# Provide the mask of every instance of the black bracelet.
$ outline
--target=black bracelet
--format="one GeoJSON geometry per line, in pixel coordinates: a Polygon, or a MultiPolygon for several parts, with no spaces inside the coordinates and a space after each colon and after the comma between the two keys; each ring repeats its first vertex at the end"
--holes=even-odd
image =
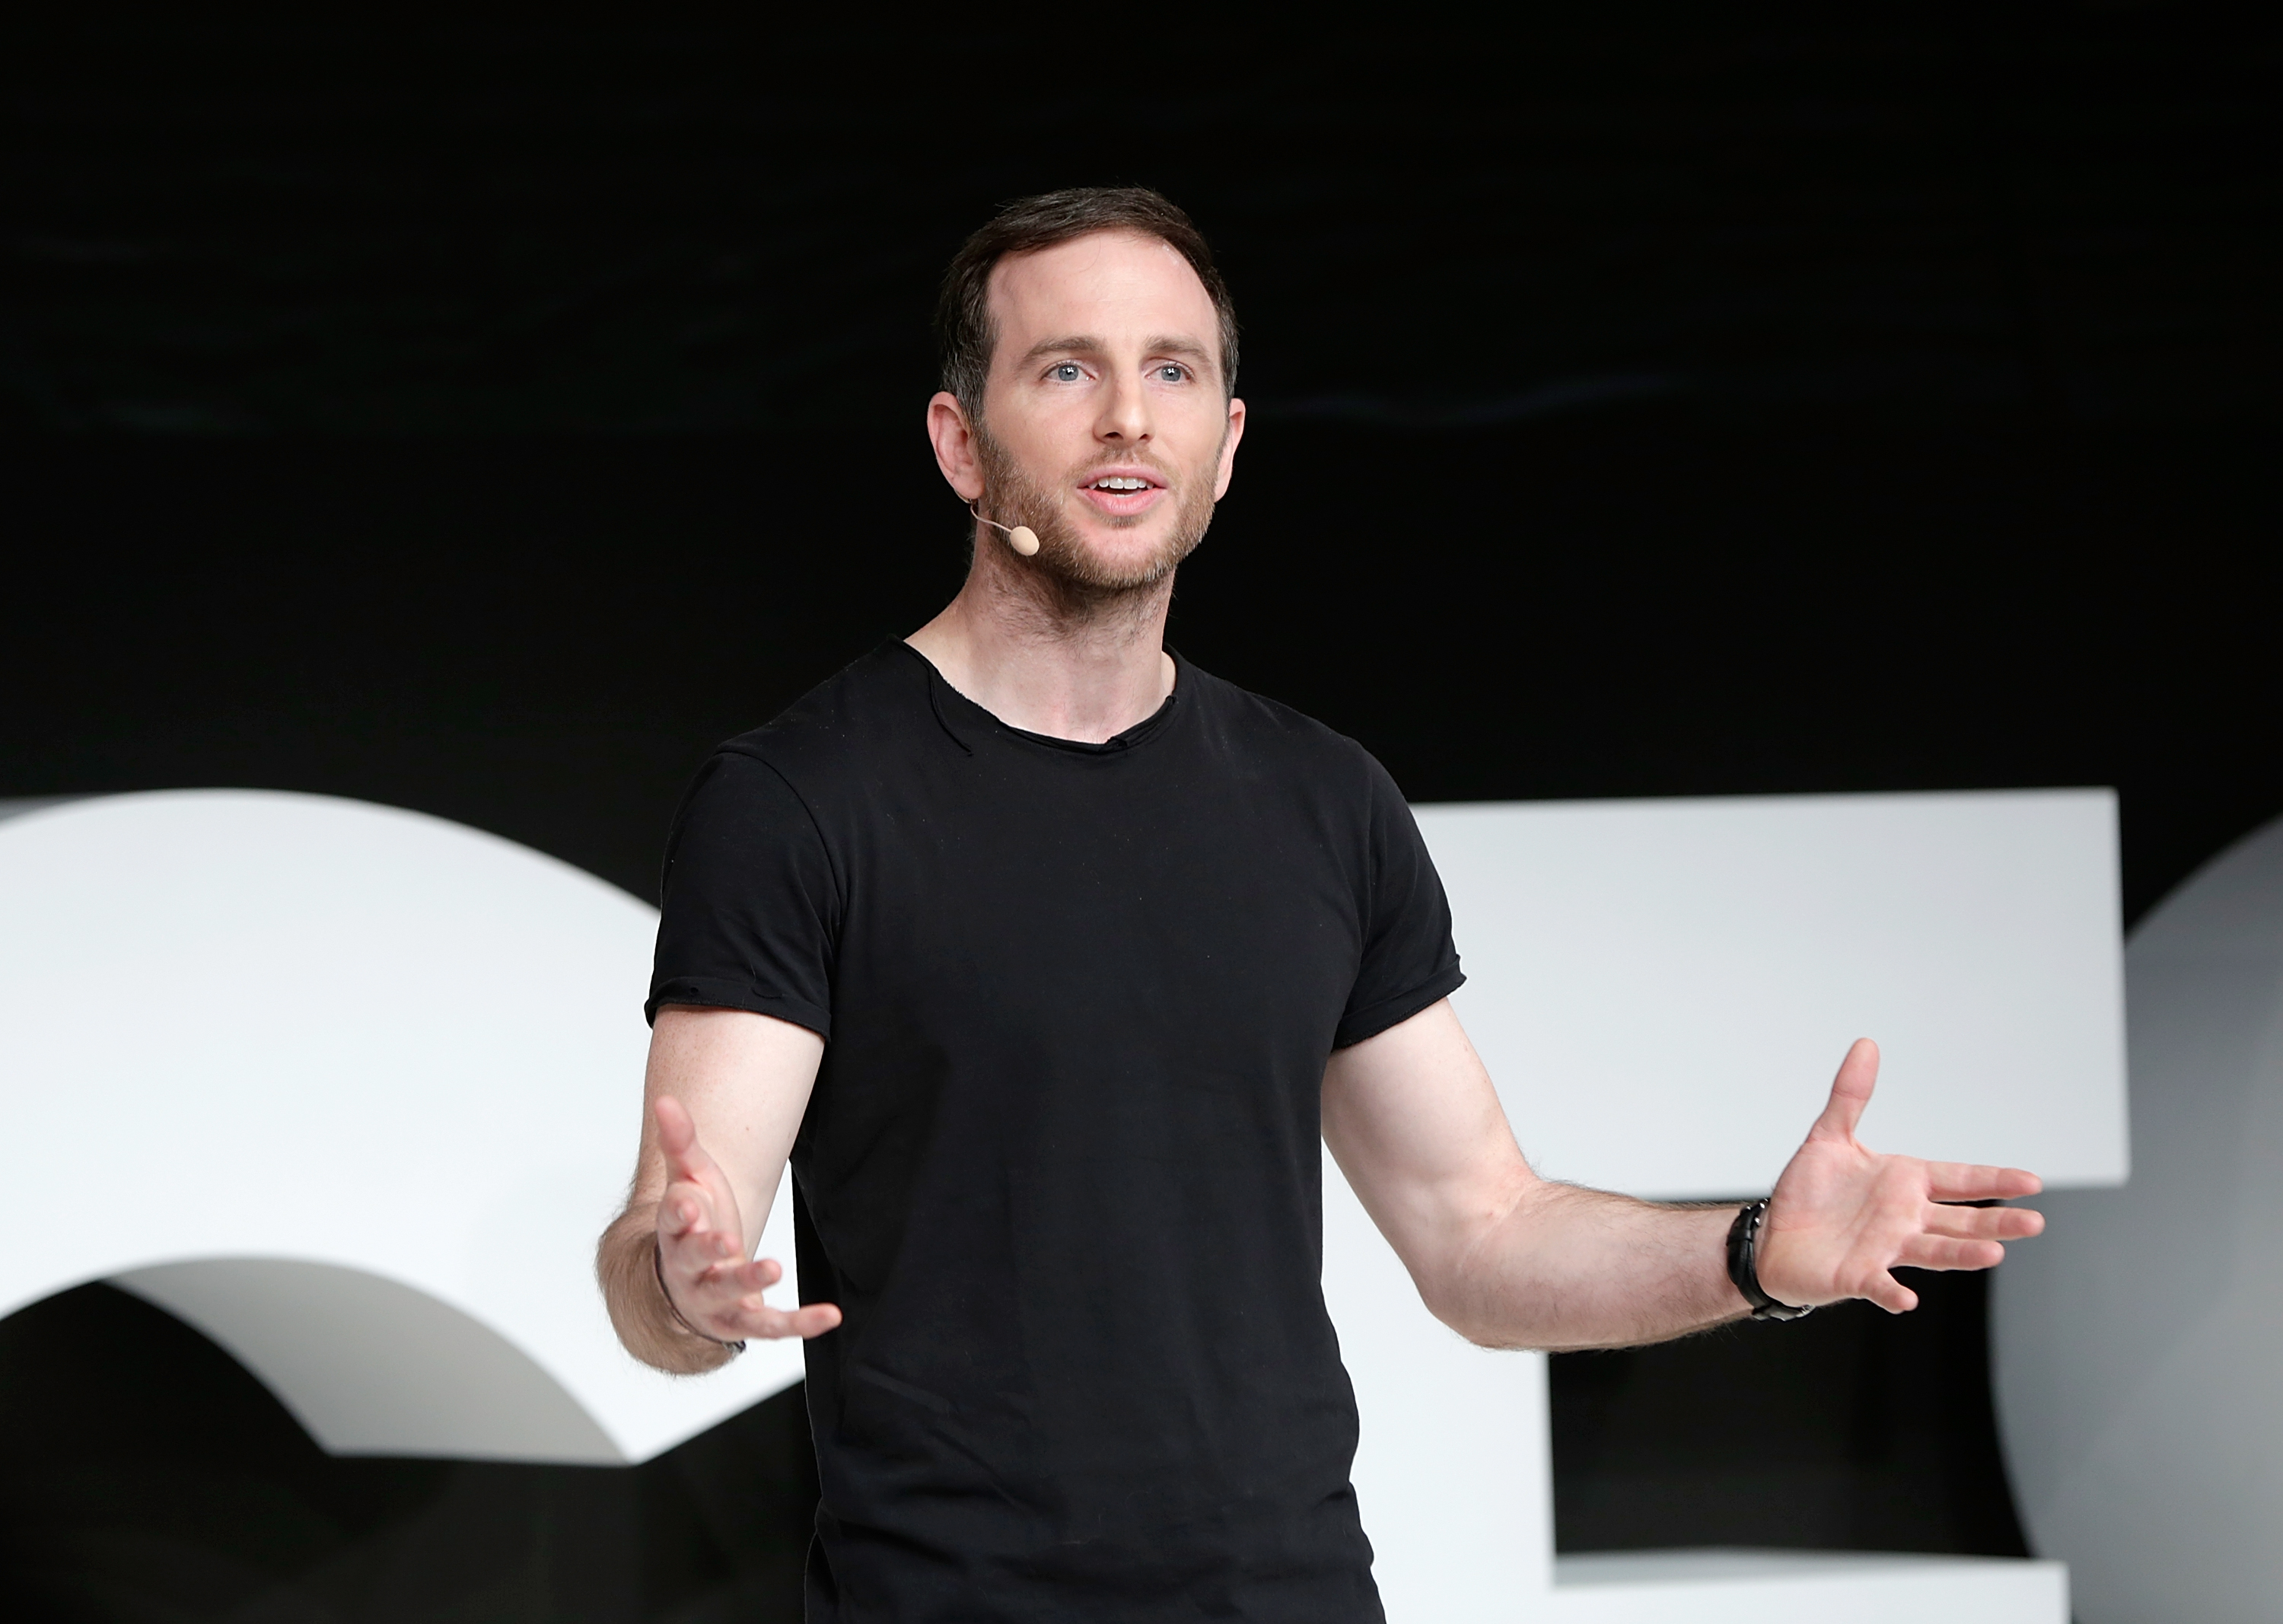
{"type": "Polygon", "coordinates": [[[1729,1230],[1726,1242],[1726,1268],[1731,1281],[1751,1307],[1749,1316],[1756,1320],[1788,1321],[1801,1318],[1812,1312],[1812,1307],[1789,1305],[1772,1298],[1759,1284],[1755,1264],[1757,1235],[1769,1206],[1769,1198],[1764,1198],[1742,1206],[1729,1230]]]}
{"type": "Polygon", "coordinates": [[[745,1351],[746,1343],[744,1339],[729,1340],[713,1336],[690,1323],[682,1313],[673,1300],[663,1273],[662,1244],[654,1238],[653,1256],[654,1270],[663,1300],[674,1321],[685,1331],[706,1341],[730,1350],[733,1356],[745,1351]]]}

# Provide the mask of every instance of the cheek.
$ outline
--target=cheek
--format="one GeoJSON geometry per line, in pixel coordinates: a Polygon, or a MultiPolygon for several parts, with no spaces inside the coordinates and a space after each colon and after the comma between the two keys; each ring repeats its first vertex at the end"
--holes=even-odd
{"type": "Polygon", "coordinates": [[[1051,468],[1058,472],[1070,461],[1071,444],[1088,445],[1093,415],[1086,402],[1071,393],[1054,394],[1012,388],[993,394],[989,402],[987,420],[993,437],[1018,465],[1035,473],[1051,468]]]}
{"type": "Polygon", "coordinates": [[[1176,415],[1169,413],[1160,421],[1158,437],[1160,455],[1169,463],[1210,474],[1218,469],[1225,450],[1225,418],[1216,411],[1210,414],[1190,410],[1176,415]]]}
{"type": "Polygon", "coordinates": [[[1016,447],[1026,467],[1040,480],[1052,480],[1096,460],[1095,414],[1083,403],[1065,401],[1039,407],[1022,427],[1016,447]]]}
{"type": "Polygon", "coordinates": [[[1224,492],[1232,472],[1235,435],[1227,430],[1223,423],[1216,422],[1211,433],[1204,441],[1204,449],[1198,459],[1198,465],[1204,479],[1212,488],[1216,500],[1224,492]]]}

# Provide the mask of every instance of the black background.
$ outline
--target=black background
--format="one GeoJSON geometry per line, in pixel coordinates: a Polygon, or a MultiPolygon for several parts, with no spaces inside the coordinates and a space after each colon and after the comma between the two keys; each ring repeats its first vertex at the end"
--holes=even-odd
{"type": "MultiPolygon", "coordinates": [[[[964,525],[920,441],[932,279],[959,238],[1003,197],[1071,182],[1143,181],[1182,200],[1217,242],[1244,316],[1249,439],[1211,542],[1184,571],[1171,636],[1190,658],[1361,738],[1417,800],[2111,784],[2123,794],[2127,917],[2283,804],[2272,636],[2279,230],[2274,30],[2190,9],[2070,5],[1735,22],[1654,16],[1469,34],[1063,15],[1033,32],[644,25],[125,20],[14,33],[4,51],[6,323],[0,330],[0,796],[233,784],[353,795],[451,816],[550,851],[647,897],[666,815],[702,751],[935,608],[958,583],[964,525]]],[[[0,1323],[0,1593],[42,1616],[142,1619],[791,1617],[808,1488],[797,1394],[627,1472],[326,1458],[238,1367],[162,1314],[96,1285],[0,1323]]],[[[1907,1319],[1858,1308],[1650,1350],[1554,1361],[1558,1533],[1563,1550],[1713,1542],[2021,1551],[1991,1420],[1980,1281],[1937,1278],[1907,1319]]]]}

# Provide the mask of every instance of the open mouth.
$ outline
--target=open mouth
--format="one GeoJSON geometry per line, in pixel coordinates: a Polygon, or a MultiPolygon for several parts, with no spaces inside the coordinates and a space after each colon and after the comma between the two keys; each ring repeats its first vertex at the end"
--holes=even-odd
{"type": "Polygon", "coordinates": [[[1083,498],[1105,518],[1132,519],[1150,510],[1168,491],[1163,480],[1148,472],[1136,470],[1118,470],[1098,473],[1078,487],[1083,498]]]}

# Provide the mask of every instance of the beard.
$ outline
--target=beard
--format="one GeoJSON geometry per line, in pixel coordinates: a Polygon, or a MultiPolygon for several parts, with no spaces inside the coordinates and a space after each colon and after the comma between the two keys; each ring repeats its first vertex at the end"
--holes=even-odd
{"type": "MultiPolygon", "coordinates": [[[[1142,557],[1113,560],[1094,552],[1065,518],[1057,494],[1044,488],[1020,468],[1004,447],[978,421],[972,426],[978,460],[984,479],[983,510],[1004,526],[1027,525],[1039,538],[1039,552],[1023,562],[1046,578],[1071,607],[1101,607],[1149,594],[1171,577],[1180,564],[1200,544],[1213,517],[1212,475],[1219,453],[1190,477],[1181,477],[1151,458],[1126,455],[1118,460],[1144,465],[1165,479],[1174,499],[1173,522],[1158,544],[1142,557]]],[[[1151,515],[1109,521],[1118,529],[1137,527],[1151,515]]],[[[1086,472],[1083,467],[1072,470],[1071,481],[1086,472]]],[[[1096,457],[1086,467],[1100,465],[1096,457]]]]}

